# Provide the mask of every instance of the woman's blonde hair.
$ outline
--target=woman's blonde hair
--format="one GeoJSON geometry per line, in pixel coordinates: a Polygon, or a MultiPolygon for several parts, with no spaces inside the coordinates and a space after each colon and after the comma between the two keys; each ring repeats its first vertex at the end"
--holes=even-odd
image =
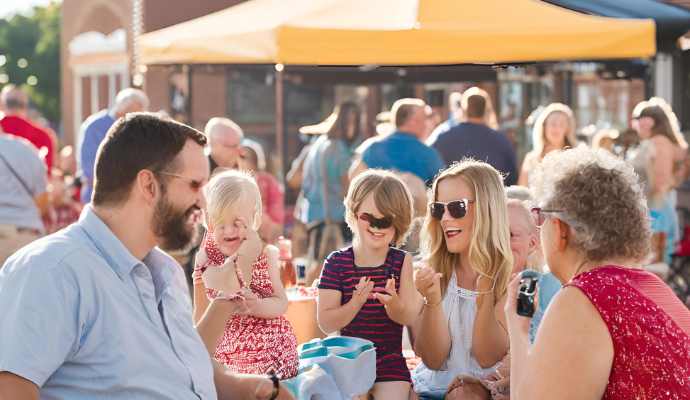
{"type": "Polygon", "coordinates": [[[371,169],[360,174],[351,181],[344,203],[346,210],[345,220],[353,232],[357,213],[362,203],[368,195],[372,194],[377,209],[386,217],[392,218],[395,231],[394,242],[397,246],[403,245],[407,238],[414,213],[412,195],[403,181],[392,172],[383,170],[371,169]]]}
{"type": "Polygon", "coordinates": [[[565,146],[571,148],[575,147],[577,144],[577,140],[575,132],[576,126],[574,115],[570,107],[561,103],[551,103],[540,113],[535,122],[532,133],[533,139],[533,152],[538,156],[539,160],[545,156],[544,151],[546,143],[546,132],[545,128],[546,122],[551,115],[558,113],[560,113],[564,115],[568,121],[569,128],[565,136],[565,146]]]}
{"type": "Polygon", "coordinates": [[[223,220],[226,213],[239,202],[246,199],[252,202],[255,207],[253,214],[253,221],[246,221],[252,229],[258,230],[261,223],[262,207],[261,195],[257,184],[253,177],[247,172],[236,170],[226,170],[214,175],[204,189],[204,193],[207,201],[206,220],[205,220],[207,227],[212,227],[227,222],[223,220]]]}
{"type": "MultiPolygon", "coordinates": [[[[431,202],[436,201],[439,183],[445,179],[458,177],[463,179],[474,192],[474,201],[470,207],[475,207],[474,224],[470,241],[469,253],[470,267],[480,275],[494,281],[494,293],[497,301],[505,294],[513,262],[510,244],[510,235],[505,194],[501,174],[489,164],[469,159],[465,159],[443,171],[435,180],[432,187],[431,202]]],[[[422,250],[426,260],[431,267],[442,274],[441,281],[441,288],[444,295],[455,268],[460,262],[460,254],[450,253],[446,247],[444,233],[439,220],[433,219],[428,211],[422,233],[422,250]]]]}
{"type": "Polygon", "coordinates": [[[633,110],[633,118],[637,119],[645,117],[653,118],[654,124],[651,130],[653,135],[662,135],[668,138],[674,144],[679,146],[684,149],[688,148],[687,143],[680,130],[678,119],[668,103],[664,99],[657,97],[653,97],[648,100],[638,103],[633,110]]]}

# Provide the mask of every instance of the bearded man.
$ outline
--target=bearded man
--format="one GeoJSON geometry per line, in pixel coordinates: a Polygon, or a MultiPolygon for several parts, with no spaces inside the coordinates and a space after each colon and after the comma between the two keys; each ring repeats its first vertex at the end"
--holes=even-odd
{"type": "MultiPolygon", "coordinates": [[[[292,399],[275,378],[231,374],[210,358],[192,323],[190,298],[180,265],[157,247],[180,248],[192,240],[204,203],[202,188],[209,178],[209,165],[203,150],[206,140],[203,134],[188,126],[150,114],[134,113],[120,118],[109,130],[97,153],[92,203],[86,206],[78,222],[59,232],[36,241],[11,256],[0,273],[0,399],[185,399],[292,399]]],[[[233,307],[227,300],[216,300],[209,306],[214,308],[233,307]]]]}

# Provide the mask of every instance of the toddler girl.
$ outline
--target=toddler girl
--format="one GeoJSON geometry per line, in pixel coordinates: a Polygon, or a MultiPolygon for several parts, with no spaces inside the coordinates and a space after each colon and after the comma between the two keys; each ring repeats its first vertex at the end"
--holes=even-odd
{"type": "Polygon", "coordinates": [[[275,373],[281,380],[297,375],[298,360],[296,338],[290,324],[283,315],[287,308],[287,298],[280,279],[277,248],[263,244],[256,233],[261,222],[262,203],[258,187],[253,178],[244,172],[231,170],[223,172],[213,177],[205,188],[207,203],[206,222],[208,231],[203,240],[196,262],[194,274],[195,321],[200,334],[210,349],[213,357],[224,364],[233,372],[257,374],[275,373]],[[224,302],[220,299],[233,307],[213,307],[224,302]]]}

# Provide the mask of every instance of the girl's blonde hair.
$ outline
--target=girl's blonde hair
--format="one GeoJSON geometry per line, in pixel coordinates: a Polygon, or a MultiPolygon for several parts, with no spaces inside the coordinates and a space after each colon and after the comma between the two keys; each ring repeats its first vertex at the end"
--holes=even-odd
{"type": "Polygon", "coordinates": [[[355,232],[356,215],[362,203],[369,194],[373,195],[376,208],[386,217],[392,218],[395,231],[394,242],[397,247],[404,244],[407,238],[414,213],[412,196],[408,188],[398,176],[391,172],[383,170],[371,169],[356,176],[350,184],[344,203],[346,210],[345,220],[352,231],[355,232]]]}
{"type": "MultiPolygon", "coordinates": [[[[434,181],[431,191],[430,201],[436,201],[439,183],[445,179],[459,177],[463,179],[474,192],[474,201],[470,207],[475,207],[474,224],[470,240],[469,255],[470,267],[480,275],[494,281],[493,289],[496,301],[505,294],[513,262],[510,244],[510,235],[505,193],[501,176],[497,170],[487,163],[466,159],[443,171],[434,181]]],[[[454,270],[460,261],[460,254],[450,253],[446,247],[443,229],[439,220],[434,219],[427,210],[422,236],[422,250],[428,264],[441,274],[441,289],[444,296],[454,270]]]]}
{"type": "Polygon", "coordinates": [[[575,132],[576,125],[574,115],[570,107],[561,103],[551,103],[540,113],[535,122],[532,133],[533,137],[533,152],[537,155],[540,160],[544,155],[544,150],[546,143],[545,133],[546,135],[545,125],[548,118],[553,114],[560,113],[564,115],[568,121],[569,128],[565,136],[565,147],[574,148],[577,144],[577,140],[575,132]]]}
{"type": "Polygon", "coordinates": [[[206,220],[205,220],[207,227],[212,227],[227,222],[223,220],[226,213],[239,202],[246,199],[252,202],[254,206],[253,221],[247,221],[251,229],[258,230],[261,223],[262,209],[262,204],[260,192],[257,184],[253,177],[248,173],[244,171],[234,170],[225,170],[213,176],[205,187],[204,192],[207,201],[206,220]]]}

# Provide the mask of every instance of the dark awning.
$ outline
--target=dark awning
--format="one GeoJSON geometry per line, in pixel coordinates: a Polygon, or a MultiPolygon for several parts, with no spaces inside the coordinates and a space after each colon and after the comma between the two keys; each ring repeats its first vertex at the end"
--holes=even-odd
{"type": "Polygon", "coordinates": [[[619,18],[651,18],[655,21],[657,45],[659,51],[675,49],[677,40],[681,36],[690,31],[690,11],[680,7],[652,0],[544,0],[550,3],[579,12],[600,16],[619,18]]]}

